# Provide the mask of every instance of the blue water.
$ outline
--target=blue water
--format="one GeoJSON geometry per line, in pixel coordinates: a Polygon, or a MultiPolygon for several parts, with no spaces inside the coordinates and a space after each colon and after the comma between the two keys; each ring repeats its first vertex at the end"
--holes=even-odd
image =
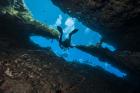
{"type": "MultiPolygon", "coordinates": [[[[78,31],[72,38],[72,44],[75,45],[96,45],[96,43],[100,42],[101,38],[102,38],[101,35],[96,32],[92,31],[92,30],[85,26],[75,18],[71,18],[69,15],[65,14],[57,7],[50,1],[52,0],[24,0],[26,6],[32,14],[33,18],[49,26],[49,27],[56,28],[57,25],[61,26],[64,30],[64,35],[63,39],[66,39],[69,33],[75,28],[79,29],[79,33],[78,31]]],[[[66,60],[70,62],[74,62],[72,61],[78,62],[84,64],[90,65],[94,67],[94,66],[98,66],[111,73],[117,76],[118,77],[122,77],[126,76],[126,74],[106,62],[102,62],[96,57],[94,57],[91,55],[75,48],[64,50],[60,48],[58,42],[55,40],[50,40],[44,37],[40,36],[30,36],[31,41],[42,47],[47,48],[45,47],[50,47],[56,55],[62,57],[66,60]]],[[[111,51],[115,51],[116,49],[112,46],[104,42],[102,45],[103,48],[107,48],[111,51]]]]}

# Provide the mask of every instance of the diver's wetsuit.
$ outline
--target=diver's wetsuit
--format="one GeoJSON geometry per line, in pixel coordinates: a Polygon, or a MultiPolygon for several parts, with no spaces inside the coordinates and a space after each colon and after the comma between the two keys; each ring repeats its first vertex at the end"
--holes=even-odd
{"type": "Polygon", "coordinates": [[[63,35],[63,31],[61,27],[59,26],[57,26],[57,28],[60,33],[59,44],[61,48],[67,48],[72,47],[70,48],[74,47],[71,45],[71,39],[72,35],[78,31],[78,29],[74,29],[69,35],[69,37],[65,40],[63,41],[62,39],[63,35]]]}

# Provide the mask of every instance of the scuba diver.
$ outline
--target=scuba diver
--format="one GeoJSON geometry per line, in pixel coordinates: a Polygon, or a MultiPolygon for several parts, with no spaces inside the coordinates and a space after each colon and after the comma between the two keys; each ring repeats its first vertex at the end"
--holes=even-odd
{"type": "Polygon", "coordinates": [[[61,27],[59,26],[57,26],[58,31],[60,32],[59,45],[62,49],[65,48],[73,48],[73,46],[71,44],[71,39],[72,35],[76,33],[77,31],[78,33],[78,29],[75,29],[71,32],[70,33],[68,37],[68,38],[63,41],[62,39],[63,35],[63,31],[61,27]]]}

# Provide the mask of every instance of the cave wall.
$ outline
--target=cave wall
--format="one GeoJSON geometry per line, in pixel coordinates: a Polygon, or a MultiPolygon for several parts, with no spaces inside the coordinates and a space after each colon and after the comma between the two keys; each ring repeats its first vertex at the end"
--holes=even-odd
{"type": "Polygon", "coordinates": [[[45,37],[49,39],[57,39],[58,37],[58,33],[55,29],[51,29],[47,26],[33,19],[31,15],[24,6],[22,0],[0,0],[0,37],[1,43],[2,45],[6,45],[10,47],[14,47],[21,48],[21,47],[28,48],[32,48],[37,46],[35,45],[30,41],[29,37],[32,35],[40,35],[45,37]],[[5,44],[3,43],[1,42],[5,42],[5,44]],[[7,41],[9,42],[6,42],[7,41]],[[9,44],[6,44],[7,43],[9,44]]]}
{"type": "Polygon", "coordinates": [[[140,31],[140,1],[138,0],[52,0],[54,4],[60,8],[63,11],[71,16],[76,18],[80,21],[85,25],[93,30],[98,32],[103,36],[104,40],[105,41],[116,47],[117,49],[121,50],[140,51],[140,40],[139,38],[140,34],[139,29],[140,31]]]}
{"type": "Polygon", "coordinates": [[[56,39],[58,38],[58,33],[52,29],[50,29],[42,24],[33,19],[23,5],[22,0],[0,0],[0,93],[47,93],[84,93],[122,93],[120,92],[129,93],[139,93],[139,82],[135,81],[134,83],[130,80],[117,78],[117,77],[104,71],[104,70],[97,68],[91,68],[90,66],[86,66],[81,64],[72,63],[68,63],[64,60],[62,58],[58,57],[49,49],[42,50],[42,49],[33,47],[34,45],[29,41],[28,37],[33,34],[41,35],[47,38],[51,38],[56,39]]]}
{"type": "Polygon", "coordinates": [[[36,50],[18,49],[12,50],[14,49],[7,49],[7,51],[0,52],[0,93],[37,93],[35,92],[42,93],[122,93],[139,93],[139,86],[137,86],[137,84],[131,82],[126,79],[124,79],[118,78],[98,68],[92,68],[92,67],[76,63],[68,63],[63,60],[64,59],[58,57],[49,50],[45,49],[46,50],[36,50]]]}

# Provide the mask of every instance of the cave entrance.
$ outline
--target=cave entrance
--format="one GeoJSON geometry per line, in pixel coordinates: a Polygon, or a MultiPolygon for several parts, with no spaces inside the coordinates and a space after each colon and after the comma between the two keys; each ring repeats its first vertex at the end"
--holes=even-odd
{"type": "MultiPolygon", "coordinates": [[[[100,34],[96,32],[92,31],[92,30],[85,26],[80,22],[76,19],[69,16],[70,15],[65,14],[49,0],[24,0],[24,2],[27,8],[31,13],[34,18],[35,19],[39,21],[43,24],[45,24],[49,26],[49,27],[56,28],[58,25],[64,28],[64,30],[65,34],[63,38],[66,38],[69,32],[75,28],[79,29],[79,32],[74,35],[72,41],[73,44],[78,45],[94,45],[100,42],[101,38],[102,38],[100,34]]],[[[58,42],[55,40],[49,40],[44,37],[40,36],[31,36],[30,39],[33,42],[37,44],[41,47],[50,47],[55,54],[62,57],[66,60],[70,62],[71,62],[75,61],[80,63],[89,65],[94,67],[97,66],[101,67],[102,68],[106,71],[111,73],[117,76],[118,77],[123,77],[127,75],[118,69],[114,67],[106,62],[101,62],[98,58],[93,56],[89,54],[79,50],[75,48],[69,49],[65,51],[60,48],[58,42]]],[[[101,46],[109,48],[111,51],[115,51],[116,49],[112,46],[105,43],[101,46]]]]}

